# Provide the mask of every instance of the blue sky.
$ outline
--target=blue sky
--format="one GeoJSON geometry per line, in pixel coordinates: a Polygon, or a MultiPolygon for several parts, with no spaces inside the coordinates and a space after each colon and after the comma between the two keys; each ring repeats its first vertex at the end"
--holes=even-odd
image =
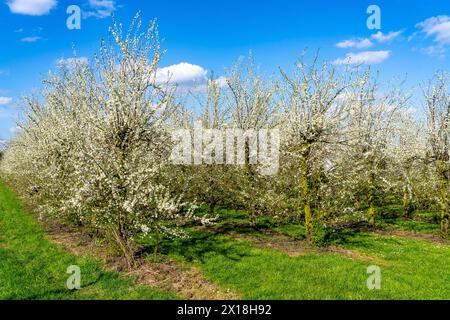
{"type": "Polygon", "coordinates": [[[321,57],[337,64],[348,63],[359,63],[370,64],[381,73],[381,79],[386,80],[396,76],[407,77],[406,86],[413,88],[431,77],[436,70],[450,70],[450,0],[353,0],[316,0],[312,1],[290,0],[270,0],[185,1],[64,0],[0,0],[0,139],[9,139],[15,130],[15,121],[21,115],[20,96],[37,93],[48,71],[55,68],[58,60],[73,58],[72,47],[76,48],[77,56],[89,59],[97,49],[101,37],[106,35],[112,13],[127,26],[137,11],[141,10],[144,22],[157,17],[164,48],[168,50],[160,66],[179,74],[183,81],[203,76],[212,69],[219,76],[242,55],[246,55],[251,50],[259,66],[269,74],[277,71],[278,67],[289,69],[306,47],[313,52],[320,48],[321,57]],[[68,5],[79,5],[83,14],[80,30],[69,30],[66,26],[68,5]],[[374,4],[381,8],[381,30],[369,30],[366,23],[369,16],[366,12],[367,7],[374,4]]]}

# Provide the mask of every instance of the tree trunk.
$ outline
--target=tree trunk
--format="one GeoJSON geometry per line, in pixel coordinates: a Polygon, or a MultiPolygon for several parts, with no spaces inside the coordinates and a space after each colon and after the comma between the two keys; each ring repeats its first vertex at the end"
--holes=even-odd
{"type": "Polygon", "coordinates": [[[450,215],[450,206],[449,192],[448,179],[446,173],[447,173],[445,161],[441,160],[438,165],[439,185],[440,190],[441,214],[441,232],[443,237],[448,237],[448,231],[450,215]]]}
{"type": "Polygon", "coordinates": [[[155,235],[155,239],[154,256],[156,257],[158,253],[160,245],[160,235],[158,230],[156,230],[155,235]]]}
{"type": "Polygon", "coordinates": [[[310,189],[311,183],[309,161],[308,163],[310,152],[311,146],[307,145],[303,154],[301,162],[302,175],[301,182],[301,187],[304,204],[305,225],[306,231],[307,239],[310,243],[313,239],[313,218],[311,208],[310,189]]]}
{"type": "Polygon", "coordinates": [[[404,187],[403,206],[403,213],[405,217],[409,217],[414,210],[413,201],[413,192],[411,182],[409,178],[409,171],[410,170],[406,169],[406,173],[404,175],[405,183],[404,187]]]}
{"type": "Polygon", "coordinates": [[[126,237],[117,233],[116,230],[112,230],[112,233],[114,237],[115,242],[118,248],[121,252],[123,257],[124,258],[127,265],[127,268],[130,269],[135,265],[135,258],[134,254],[133,245],[126,237]]]}
{"type": "Polygon", "coordinates": [[[375,174],[372,166],[370,166],[369,169],[368,190],[368,201],[369,207],[368,211],[369,223],[372,225],[376,224],[375,223],[376,212],[375,203],[375,174]]]}
{"type": "Polygon", "coordinates": [[[408,192],[404,192],[403,203],[403,214],[405,217],[409,217],[414,210],[410,196],[408,192]]]}
{"type": "Polygon", "coordinates": [[[255,190],[256,184],[256,180],[255,182],[256,176],[254,170],[250,162],[250,148],[249,141],[245,138],[245,173],[249,189],[248,190],[249,196],[247,200],[247,208],[249,216],[249,224],[251,228],[257,229],[257,212],[255,204],[256,198],[256,194],[255,190]]]}

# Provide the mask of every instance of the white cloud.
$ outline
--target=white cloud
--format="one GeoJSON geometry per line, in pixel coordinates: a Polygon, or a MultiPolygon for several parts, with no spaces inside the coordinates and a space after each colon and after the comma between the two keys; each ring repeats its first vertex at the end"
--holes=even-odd
{"type": "Polygon", "coordinates": [[[345,40],[340,42],[336,44],[337,47],[342,48],[358,48],[358,49],[371,47],[373,44],[369,39],[365,38],[363,39],[355,39],[345,40]]]}
{"type": "Polygon", "coordinates": [[[420,49],[421,52],[432,57],[444,58],[447,50],[446,47],[450,45],[450,16],[444,15],[432,17],[421,22],[416,24],[416,28],[420,30],[413,35],[420,33],[425,34],[426,37],[432,38],[435,45],[431,45],[427,47],[420,49]]]}
{"type": "Polygon", "coordinates": [[[38,16],[48,14],[57,4],[57,0],[8,0],[7,3],[11,12],[14,13],[27,15],[38,16]]]}
{"type": "Polygon", "coordinates": [[[386,34],[382,34],[384,33],[380,31],[379,30],[376,34],[372,35],[372,39],[374,39],[381,43],[384,43],[389,42],[393,40],[403,33],[403,30],[398,30],[400,31],[392,31],[386,34]]]}
{"type": "Polygon", "coordinates": [[[74,69],[76,66],[81,65],[88,64],[89,61],[87,57],[77,57],[75,58],[69,58],[63,59],[63,58],[56,61],[56,64],[59,66],[63,66],[69,69],[74,69]]]}
{"type": "Polygon", "coordinates": [[[10,97],[6,97],[0,96],[0,105],[9,105],[12,101],[13,99],[10,97]]]}
{"type": "Polygon", "coordinates": [[[390,51],[363,51],[365,52],[353,53],[348,53],[345,58],[339,58],[333,61],[333,64],[339,65],[346,64],[373,64],[380,63],[387,59],[390,55],[390,51]]]}
{"type": "MultiPolygon", "coordinates": [[[[208,72],[203,67],[185,62],[180,63],[158,69],[156,73],[155,80],[158,83],[167,83],[170,85],[175,85],[182,91],[193,91],[200,92],[206,90],[208,84],[210,80],[207,75],[208,72]]],[[[220,88],[226,86],[227,82],[226,78],[222,76],[214,80],[220,88]]]]}
{"type": "Polygon", "coordinates": [[[168,81],[174,84],[192,84],[204,82],[206,79],[207,71],[200,66],[191,64],[186,62],[181,62],[181,63],[158,69],[156,76],[156,82],[161,83],[168,81]]]}
{"type": "Polygon", "coordinates": [[[41,33],[44,29],[44,28],[39,26],[39,27],[34,28],[32,31],[37,33],[41,33]]]}
{"type": "Polygon", "coordinates": [[[113,0],[89,0],[90,11],[84,11],[83,14],[85,18],[93,17],[100,18],[105,18],[111,16],[112,14],[116,9],[115,1],[113,0]]]}
{"type": "Polygon", "coordinates": [[[384,34],[380,31],[373,35],[369,38],[357,38],[345,40],[340,42],[336,44],[337,47],[342,48],[355,48],[360,49],[372,47],[374,43],[371,41],[374,40],[379,43],[385,43],[390,42],[399,36],[403,31],[402,29],[398,31],[392,31],[386,34],[384,34]]]}
{"type": "Polygon", "coordinates": [[[216,84],[220,87],[224,87],[227,86],[228,82],[227,83],[227,78],[223,76],[220,77],[216,79],[215,80],[216,84]]]}
{"type": "Polygon", "coordinates": [[[30,37],[25,37],[20,40],[21,42],[25,42],[30,43],[36,42],[42,39],[41,37],[37,36],[28,36],[30,37]]]}
{"type": "Polygon", "coordinates": [[[450,45],[450,16],[444,15],[440,16],[432,17],[425,20],[417,24],[416,23],[416,27],[421,29],[421,31],[425,33],[427,37],[433,37],[433,41],[443,46],[450,45]]]}
{"type": "Polygon", "coordinates": [[[18,134],[17,133],[21,130],[23,130],[18,126],[16,126],[9,129],[9,130],[12,135],[18,134]]]}
{"type": "Polygon", "coordinates": [[[438,45],[434,46],[432,45],[421,49],[420,51],[423,53],[432,57],[438,57],[442,58],[445,57],[446,50],[445,49],[443,46],[438,45]]]}

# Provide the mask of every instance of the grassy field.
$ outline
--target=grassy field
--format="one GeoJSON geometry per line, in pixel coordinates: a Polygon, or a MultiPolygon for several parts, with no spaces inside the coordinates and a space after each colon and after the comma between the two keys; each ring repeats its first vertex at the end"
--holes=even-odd
{"type": "Polygon", "coordinates": [[[194,264],[205,272],[208,278],[226,287],[230,287],[246,299],[450,299],[450,247],[421,240],[416,240],[395,236],[386,236],[369,233],[359,233],[348,237],[345,244],[341,245],[344,252],[350,252],[350,256],[343,255],[342,252],[310,252],[306,250],[297,255],[287,253],[277,249],[263,248],[255,248],[250,240],[237,240],[229,236],[193,231],[189,240],[173,242],[168,240],[163,247],[163,252],[185,263],[194,264]],[[368,276],[366,268],[371,265],[380,266],[382,274],[382,290],[368,290],[366,283],[368,276]]]}
{"type": "MultiPolygon", "coordinates": [[[[306,246],[302,238],[302,227],[290,224],[255,231],[245,227],[246,215],[240,212],[224,211],[220,222],[211,228],[190,228],[191,238],[184,240],[164,240],[160,249],[160,255],[169,257],[187,267],[196,267],[213,283],[222,288],[230,288],[238,297],[248,299],[450,299],[450,248],[448,244],[372,232],[343,232],[331,242],[332,248],[315,249],[306,246]],[[381,268],[381,290],[369,290],[366,285],[368,276],[366,268],[374,264],[381,268]]],[[[147,286],[139,286],[134,279],[116,273],[104,271],[100,263],[85,257],[76,257],[63,251],[47,241],[41,228],[32,216],[23,211],[13,193],[0,183],[0,299],[166,299],[175,298],[180,295],[147,286]],[[73,264],[80,266],[82,273],[82,290],[70,291],[65,287],[67,277],[66,268],[73,264]]],[[[426,222],[427,227],[418,227],[418,232],[431,233],[435,227],[432,221],[426,222]]],[[[141,243],[152,252],[152,242],[142,238],[141,243]]],[[[390,221],[389,226],[403,225],[410,226],[407,222],[390,221]]],[[[149,260],[156,258],[149,255],[149,260]]]]}
{"type": "Polygon", "coordinates": [[[45,239],[43,230],[31,215],[24,212],[14,194],[6,188],[4,184],[0,181],[0,299],[170,299],[176,298],[174,294],[165,292],[160,289],[137,285],[134,279],[116,273],[104,271],[99,263],[89,258],[83,257],[76,257],[64,252],[45,239]],[[78,265],[81,270],[81,290],[67,290],[66,283],[69,276],[66,271],[70,265],[78,265]]]}

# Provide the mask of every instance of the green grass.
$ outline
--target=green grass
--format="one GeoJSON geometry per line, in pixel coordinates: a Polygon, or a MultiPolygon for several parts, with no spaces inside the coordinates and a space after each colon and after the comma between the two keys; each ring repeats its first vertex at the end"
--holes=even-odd
{"type": "MultiPolygon", "coordinates": [[[[290,223],[281,223],[267,219],[259,219],[260,232],[248,227],[248,217],[244,212],[220,210],[221,217],[217,225],[209,230],[188,229],[191,238],[182,240],[163,240],[160,246],[161,254],[167,255],[185,265],[198,267],[208,279],[223,288],[230,288],[244,299],[450,299],[450,246],[406,238],[343,230],[332,242],[351,251],[358,256],[352,259],[340,253],[307,251],[301,256],[291,256],[278,250],[257,248],[250,241],[237,239],[222,233],[231,230],[264,239],[270,239],[271,235],[262,231],[272,230],[292,238],[303,239],[304,227],[290,223]],[[366,285],[368,276],[367,267],[371,265],[378,265],[381,269],[381,290],[369,290],[366,285]]],[[[104,271],[100,263],[85,257],[76,257],[63,251],[46,240],[42,229],[32,216],[23,211],[13,193],[0,183],[0,299],[165,299],[176,298],[174,295],[152,287],[137,285],[133,279],[116,273],[104,271]],[[74,264],[80,266],[82,274],[82,289],[78,291],[68,291],[64,285],[69,275],[65,273],[68,266],[74,264]]],[[[152,252],[152,242],[148,239],[140,240],[152,252]]]]}
{"type": "Polygon", "coordinates": [[[397,210],[390,208],[389,210],[385,210],[385,215],[377,217],[377,226],[384,228],[393,228],[421,233],[425,233],[437,235],[437,236],[441,235],[440,230],[439,214],[435,212],[431,212],[423,211],[414,212],[408,217],[404,217],[402,214],[402,210],[397,209],[397,210]]]}
{"type": "Polygon", "coordinates": [[[431,223],[426,221],[416,220],[401,218],[394,218],[390,219],[386,219],[379,222],[381,226],[393,227],[405,230],[419,232],[430,233],[438,235],[440,232],[440,225],[437,223],[431,223]]]}
{"type": "MultiPolygon", "coordinates": [[[[199,267],[208,278],[226,288],[231,288],[245,299],[450,299],[450,247],[419,240],[415,240],[392,236],[384,236],[372,233],[360,233],[345,229],[333,243],[357,253],[360,257],[353,259],[338,253],[308,253],[295,258],[277,250],[255,248],[249,241],[237,239],[215,232],[191,230],[191,238],[186,240],[165,240],[162,245],[162,252],[183,263],[199,267]],[[371,265],[379,265],[382,273],[382,290],[368,290],[366,283],[368,276],[366,268],[371,265]]],[[[280,233],[297,238],[302,238],[304,227],[287,224],[274,229],[280,233]]],[[[221,220],[222,227],[230,219],[241,220],[245,217],[236,217],[236,213],[231,213],[221,220]]],[[[258,237],[258,231],[237,230],[258,237]]],[[[266,237],[260,234],[260,239],[266,237]]]]}
{"type": "Polygon", "coordinates": [[[384,268],[384,280],[386,288],[391,291],[394,297],[398,296],[402,298],[406,297],[416,299],[450,299],[450,246],[430,243],[422,240],[413,240],[395,236],[383,236],[375,234],[369,234],[361,233],[349,238],[345,247],[357,250],[366,254],[379,257],[389,263],[389,267],[384,268]]]}
{"type": "Polygon", "coordinates": [[[44,233],[42,229],[32,216],[23,211],[17,199],[12,192],[8,190],[4,184],[0,181],[0,299],[166,299],[177,298],[172,294],[159,289],[146,286],[138,286],[133,278],[123,276],[117,273],[104,271],[99,263],[85,257],[76,257],[63,251],[45,239],[44,233]],[[78,265],[81,270],[81,290],[68,290],[65,283],[70,275],[65,273],[69,265],[78,265]]]}

